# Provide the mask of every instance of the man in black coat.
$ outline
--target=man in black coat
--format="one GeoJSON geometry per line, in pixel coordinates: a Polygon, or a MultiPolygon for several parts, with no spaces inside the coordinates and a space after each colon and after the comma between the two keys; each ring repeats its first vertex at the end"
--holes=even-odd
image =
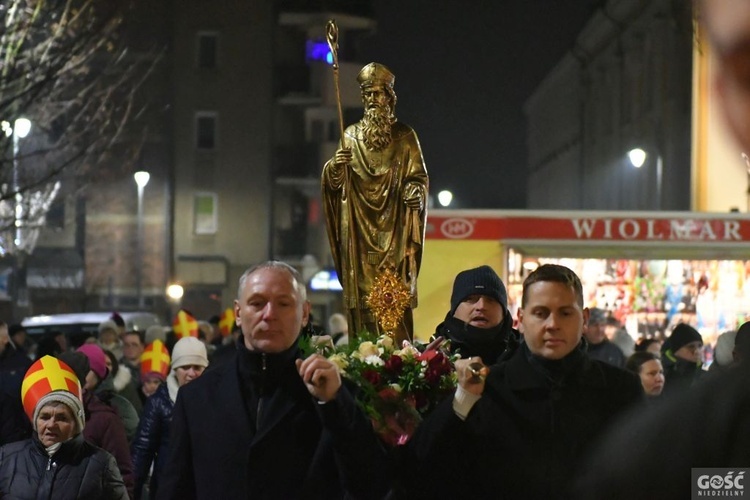
{"type": "Polygon", "coordinates": [[[170,452],[157,497],[161,499],[276,498],[382,498],[389,489],[386,455],[371,426],[345,386],[335,365],[317,353],[301,360],[296,342],[310,315],[302,279],[295,269],[282,262],[270,261],[251,268],[242,275],[235,307],[236,322],[242,329],[235,358],[180,389],[175,405],[170,432],[170,452]]]}
{"type": "MultiPolygon", "coordinates": [[[[641,383],[635,375],[588,357],[581,341],[588,317],[588,310],[584,308],[581,281],[570,269],[555,265],[543,265],[525,279],[519,318],[525,341],[511,358],[487,369],[474,358],[456,361],[459,384],[453,399],[445,402],[418,429],[412,448],[421,475],[451,466],[451,481],[432,481],[430,494],[436,498],[568,498],[582,455],[625,409],[643,398],[641,383]]],[[[410,485],[414,493],[426,484],[410,485]]]]}
{"type": "Polygon", "coordinates": [[[17,349],[10,338],[7,323],[0,321],[0,390],[13,397],[18,397],[20,394],[22,382],[27,370],[31,366],[32,362],[21,350],[17,349]]]}

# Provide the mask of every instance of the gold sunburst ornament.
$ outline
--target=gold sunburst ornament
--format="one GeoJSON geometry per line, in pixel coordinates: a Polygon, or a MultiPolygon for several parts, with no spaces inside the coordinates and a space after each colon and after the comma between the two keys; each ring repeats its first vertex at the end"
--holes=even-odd
{"type": "Polygon", "coordinates": [[[388,268],[376,277],[366,300],[369,308],[381,327],[388,335],[392,336],[394,331],[401,321],[405,310],[411,302],[411,296],[408,286],[402,281],[393,268],[388,268]]]}

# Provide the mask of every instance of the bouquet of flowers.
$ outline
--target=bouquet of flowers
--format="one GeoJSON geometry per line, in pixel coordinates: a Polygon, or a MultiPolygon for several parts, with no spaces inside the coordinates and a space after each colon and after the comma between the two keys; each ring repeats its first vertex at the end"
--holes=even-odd
{"type": "Polygon", "coordinates": [[[349,345],[333,348],[312,342],[301,347],[309,354],[316,351],[325,356],[339,367],[343,376],[353,382],[358,388],[357,401],[371,419],[375,430],[388,445],[395,446],[406,444],[421,421],[457,384],[453,365],[459,355],[452,355],[442,346],[436,349],[425,349],[423,345],[406,342],[398,349],[390,335],[377,336],[363,332],[356,337],[351,337],[349,345]]]}

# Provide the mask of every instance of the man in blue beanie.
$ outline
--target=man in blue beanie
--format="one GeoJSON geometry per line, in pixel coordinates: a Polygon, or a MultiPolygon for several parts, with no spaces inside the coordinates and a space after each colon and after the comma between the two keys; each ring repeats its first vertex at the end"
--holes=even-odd
{"type": "Polygon", "coordinates": [[[518,344],[519,334],[512,328],[513,319],[507,308],[507,293],[504,285],[499,277],[491,267],[484,265],[479,267],[460,272],[455,279],[451,296],[451,308],[443,322],[437,326],[434,338],[441,337],[450,342],[450,352],[459,352],[462,358],[480,357],[485,364],[491,365],[503,356],[511,353],[518,344]]]}

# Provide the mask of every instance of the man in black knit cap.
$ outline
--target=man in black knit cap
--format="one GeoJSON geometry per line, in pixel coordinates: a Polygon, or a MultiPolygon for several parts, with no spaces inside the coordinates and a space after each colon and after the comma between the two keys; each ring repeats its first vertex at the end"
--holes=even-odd
{"type": "Polygon", "coordinates": [[[451,298],[451,308],[443,322],[437,326],[434,337],[450,341],[450,351],[459,352],[462,358],[480,357],[485,364],[493,364],[504,354],[510,354],[518,344],[519,333],[512,328],[513,320],[507,308],[507,293],[504,285],[499,277],[491,267],[485,265],[460,272],[455,278],[451,298]]]}
{"type": "Polygon", "coordinates": [[[703,376],[702,363],[702,348],[703,344],[702,337],[699,332],[689,325],[682,323],[676,325],[672,333],[662,346],[662,363],[664,368],[665,382],[663,394],[673,394],[690,387],[703,376]]]}

